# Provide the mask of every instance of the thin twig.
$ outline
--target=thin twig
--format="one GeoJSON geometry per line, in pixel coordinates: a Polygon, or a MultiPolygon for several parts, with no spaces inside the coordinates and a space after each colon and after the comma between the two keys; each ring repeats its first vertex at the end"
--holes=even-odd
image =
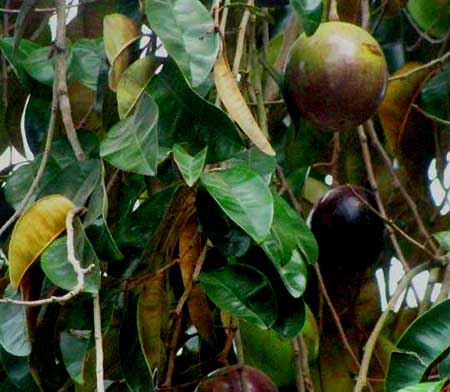
{"type": "Polygon", "coordinates": [[[361,14],[361,27],[366,30],[370,30],[370,7],[369,0],[360,0],[361,14]]]}
{"type": "Polygon", "coordinates": [[[329,0],[328,21],[338,21],[340,20],[338,12],[337,4],[337,0],[329,0]]]}
{"type": "Polygon", "coordinates": [[[444,63],[448,60],[450,59],[450,51],[448,51],[440,57],[437,58],[423,65],[417,67],[407,72],[397,75],[389,77],[389,81],[405,79],[410,77],[418,72],[440,65],[444,63]]]}
{"type": "MultiPolygon", "coordinates": [[[[385,208],[380,196],[377,183],[375,176],[374,171],[372,164],[371,157],[366,134],[362,125],[358,127],[358,133],[360,141],[362,152],[363,158],[365,165],[367,173],[367,177],[375,197],[379,211],[383,219],[388,219],[385,208]]],[[[407,263],[394,231],[391,226],[387,226],[387,231],[388,229],[390,239],[394,248],[399,259],[406,271],[408,271],[411,269],[407,263]]]]}
{"type": "Polygon", "coordinates": [[[294,207],[302,216],[304,213],[303,209],[296,197],[285,176],[282,167],[278,164],[276,168],[277,174],[281,182],[283,189],[285,189],[288,193],[290,199],[294,207]]]}
{"type": "Polygon", "coordinates": [[[295,337],[292,342],[292,344],[294,352],[294,359],[296,371],[296,382],[297,392],[305,392],[306,390],[305,385],[305,381],[303,371],[302,361],[301,357],[302,355],[300,346],[298,341],[295,337]]]}
{"type": "Polygon", "coordinates": [[[56,4],[57,24],[56,38],[55,42],[56,52],[55,76],[58,82],[57,89],[61,114],[67,136],[77,160],[83,160],[87,158],[79,142],[74,124],[72,118],[70,101],[68,96],[67,77],[66,40],[66,4],[65,0],[57,0],[56,4]]]}
{"type": "Polygon", "coordinates": [[[308,391],[310,392],[314,392],[314,385],[311,376],[308,357],[308,348],[305,341],[303,334],[300,334],[296,339],[298,343],[300,351],[303,372],[305,385],[308,391]]]}
{"type": "MultiPolygon", "coordinates": [[[[2,54],[2,88],[3,86],[2,95],[3,105],[6,109],[8,102],[8,66],[6,58],[4,54],[2,54]]],[[[9,15],[4,13],[3,18],[3,36],[6,37],[8,36],[9,22],[9,15]]],[[[8,9],[10,1],[10,0],[6,0],[6,6],[8,9]]]]}
{"type": "Polygon", "coordinates": [[[331,313],[334,320],[340,336],[345,348],[348,352],[359,370],[360,363],[351,346],[346,335],[341,322],[338,314],[332,302],[327,290],[321,273],[320,268],[318,263],[316,263],[315,266],[316,273],[318,280],[320,290],[329,308],[331,313]]]}
{"type": "Polygon", "coordinates": [[[419,273],[425,270],[431,265],[428,261],[410,270],[400,281],[395,292],[390,299],[384,312],[382,313],[375,326],[365,345],[363,357],[356,384],[353,392],[362,392],[367,383],[367,376],[371,359],[379,336],[391,311],[393,311],[400,297],[415,276],[419,273]]]}
{"type": "Polygon", "coordinates": [[[97,392],[105,392],[104,380],[103,359],[103,351],[102,335],[101,326],[101,309],[100,304],[99,293],[96,293],[93,297],[94,324],[94,336],[95,340],[96,360],[96,370],[97,392]]]}
{"type": "Polygon", "coordinates": [[[434,243],[430,241],[431,235],[428,231],[420,215],[416,204],[409,194],[403,186],[397,174],[392,165],[388,155],[380,142],[373,125],[373,122],[370,120],[364,124],[364,129],[369,135],[373,144],[381,156],[393,179],[396,186],[400,191],[402,195],[407,203],[414,217],[418,227],[425,240],[429,243],[432,250],[435,254],[437,256],[438,249],[434,243]]]}
{"type": "Polygon", "coordinates": [[[441,118],[433,115],[427,112],[419,106],[416,104],[412,104],[412,107],[426,117],[438,123],[448,126],[450,126],[450,121],[441,118]]]}
{"type": "MultiPolygon", "coordinates": [[[[423,39],[432,44],[438,44],[443,42],[443,38],[433,38],[426,33],[428,32],[423,31],[416,23],[409,13],[406,8],[402,10],[406,17],[408,21],[414,29],[418,34],[421,40],[423,39]]],[[[437,22],[435,18],[434,23],[437,22]]]]}
{"type": "Polygon", "coordinates": [[[250,9],[248,9],[254,5],[254,0],[248,0],[247,5],[244,11],[239,27],[239,32],[237,40],[236,49],[232,69],[232,73],[236,78],[239,73],[241,60],[243,53],[247,26],[250,16],[250,9]]]}
{"type": "Polygon", "coordinates": [[[60,296],[53,296],[41,300],[31,301],[23,301],[6,298],[0,299],[0,303],[5,303],[28,306],[30,307],[39,306],[52,303],[57,303],[62,304],[70,300],[81,293],[83,291],[85,283],[85,276],[91,272],[96,266],[93,264],[86,268],[82,267],[80,262],[75,255],[75,243],[73,221],[75,216],[84,211],[84,208],[76,207],[69,212],[66,218],[67,244],[67,257],[75,272],[77,277],[77,283],[71,290],[64,295],[60,296]]]}

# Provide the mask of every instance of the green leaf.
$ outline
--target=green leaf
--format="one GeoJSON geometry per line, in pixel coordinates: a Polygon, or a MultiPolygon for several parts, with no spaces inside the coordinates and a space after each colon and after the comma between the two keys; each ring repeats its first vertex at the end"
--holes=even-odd
{"type": "Polygon", "coordinates": [[[84,382],[83,371],[84,362],[89,346],[91,332],[89,331],[75,330],[71,332],[62,331],[60,335],[60,345],[63,361],[70,376],[75,382],[81,384],[84,382]]]}
{"type": "Polygon", "coordinates": [[[202,83],[208,76],[216,60],[219,48],[219,35],[215,31],[214,22],[210,14],[203,4],[197,0],[145,0],[145,11],[152,30],[156,32],[170,56],[174,58],[183,73],[192,86],[196,87],[202,83]]]}
{"type": "Polygon", "coordinates": [[[320,24],[323,12],[323,4],[322,0],[291,0],[291,4],[296,12],[299,21],[301,26],[305,32],[308,36],[312,35],[316,31],[320,24]]]}
{"type": "Polygon", "coordinates": [[[274,206],[274,217],[270,233],[270,237],[265,240],[261,245],[267,255],[272,261],[277,269],[289,293],[296,298],[300,297],[306,288],[307,274],[306,261],[313,265],[316,261],[318,256],[318,248],[314,237],[310,229],[297,212],[290,207],[282,198],[273,192],[274,206]]]}
{"type": "Polygon", "coordinates": [[[0,392],[19,392],[23,391],[32,392],[40,392],[32,376],[28,357],[24,356],[20,357],[11,354],[0,348],[0,359],[3,368],[11,384],[2,390],[3,384],[0,383],[0,392]]]}
{"type": "Polygon", "coordinates": [[[414,321],[400,338],[396,344],[397,350],[392,353],[386,378],[385,385],[386,392],[395,392],[402,388],[418,384],[431,366],[435,365],[435,361],[439,359],[444,352],[450,347],[450,342],[448,338],[450,335],[450,300],[446,300],[434,306],[414,321]]]}
{"type": "Polygon", "coordinates": [[[18,51],[14,57],[13,54],[14,38],[10,37],[5,37],[0,39],[0,48],[9,63],[13,69],[19,80],[24,87],[28,87],[27,75],[25,70],[21,63],[24,60],[34,51],[40,47],[39,45],[31,41],[22,38],[19,42],[18,51]]]}
{"type": "Polygon", "coordinates": [[[155,175],[159,161],[158,150],[158,135],[157,131],[158,121],[158,107],[151,96],[147,94],[143,94],[135,111],[131,116],[122,120],[110,129],[105,138],[101,143],[100,150],[100,155],[107,161],[114,166],[122,170],[133,172],[144,175],[155,175]]]}
{"type": "Polygon", "coordinates": [[[43,84],[48,86],[52,86],[54,75],[53,59],[49,57],[49,53],[50,47],[40,47],[29,54],[26,59],[22,60],[21,64],[29,75],[34,79],[43,84]]]}
{"type": "Polygon", "coordinates": [[[121,119],[125,118],[134,108],[144,90],[158,66],[158,62],[153,58],[149,56],[146,56],[137,60],[126,69],[121,76],[117,88],[117,98],[119,115],[121,119]]]}
{"type": "Polygon", "coordinates": [[[189,187],[193,186],[200,176],[203,170],[206,158],[207,151],[207,147],[206,147],[194,156],[189,155],[184,148],[180,145],[176,143],[173,148],[174,159],[186,183],[189,187]]]}
{"type": "Polygon", "coordinates": [[[27,104],[25,112],[24,125],[26,138],[30,149],[33,154],[37,155],[40,151],[48,131],[51,109],[51,102],[37,96],[31,95],[27,104]]]}
{"type": "Polygon", "coordinates": [[[297,298],[292,297],[288,292],[277,290],[278,316],[276,321],[272,326],[273,330],[278,333],[281,337],[288,338],[293,338],[299,335],[305,325],[306,315],[305,303],[304,302],[303,297],[297,298]]]}
{"type": "Polygon", "coordinates": [[[444,1],[436,1],[430,2],[426,0],[409,0],[407,4],[407,8],[410,14],[422,30],[424,32],[433,36],[442,37],[449,32],[450,25],[450,8],[448,2],[444,1]]]}
{"type": "MultiPolygon", "coordinates": [[[[54,241],[41,255],[41,266],[48,279],[54,284],[68,291],[73,289],[77,284],[77,275],[72,265],[68,259],[67,250],[67,237],[64,236],[54,241]]],[[[86,236],[78,218],[74,223],[74,233],[75,239],[74,243],[75,253],[75,257],[80,261],[82,268],[86,268],[91,265],[95,265],[95,269],[90,272],[85,278],[84,292],[97,293],[100,286],[100,274],[99,261],[91,244],[86,236]]]]}
{"type": "Polygon", "coordinates": [[[270,327],[277,317],[277,306],[275,298],[275,294],[269,282],[264,274],[252,267],[241,264],[231,264],[217,271],[203,272],[200,276],[200,281],[208,296],[220,309],[229,313],[252,324],[265,328],[270,327]]]}
{"type": "MultiPolygon", "coordinates": [[[[11,304],[0,304],[0,344],[7,352],[15,356],[28,356],[31,352],[31,344],[28,333],[26,322],[25,310],[23,306],[11,304]]],[[[16,294],[12,299],[20,300],[20,294],[16,294]]]]}
{"type": "Polygon", "coordinates": [[[233,166],[243,166],[255,171],[260,174],[268,183],[270,179],[276,168],[276,157],[268,155],[264,153],[259,149],[255,147],[252,147],[249,149],[239,153],[227,161],[233,166]]]}
{"type": "MultiPolygon", "coordinates": [[[[420,92],[420,106],[428,113],[445,120],[450,120],[450,67],[446,65],[443,69],[425,83],[420,92]]],[[[450,130],[450,127],[446,128],[450,130]]]]}
{"type": "Polygon", "coordinates": [[[416,385],[403,388],[395,392],[440,392],[447,381],[447,379],[443,380],[434,382],[429,382],[421,383],[416,385]]]}
{"type": "Polygon", "coordinates": [[[214,163],[228,159],[243,149],[243,143],[234,124],[225,113],[193,91],[186,82],[174,61],[168,60],[165,64],[163,70],[152,78],[146,90],[155,100],[159,108],[159,123],[158,128],[160,148],[164,148],[168,151],[176,144],[187,143],[194,155],[208,145],[207,163],[214,163]]]}
{"type": "Polygon", "coordinates": [[[96,39],[82,39],[74,43],[71,47],[71,56],[72,60],[70,64],[71,72],[73,75],[73,79],[79,81],[92,90],[96,91],[98,78],[102,61],[104,57],[104,46],[102,38],[96,39]]]}
{"type": "Polygon", "coordinates": [[[272,330],[264,330],[256,326],[241,321],[239,325],[245,360],[246,364],[257,368],[264,372],[279,387],[287,387],[295,385],[296,373],[295,365],[292,359],[294,355],[292,343],[290,340],[281,338],[272,330]]]}
{"type": "Polygon", "coordinates": [[[442,232],[434,233],[433,236],[438,242],[441,249],[445,252],[449,252],[450,250],[450,231],[440,231],[442,232]]]}
{"type": "Polygon", "coordinates": [[[249,169],[242,167],[236,167],[223,171],[206,173],[201,176],[201,183],[216,201],[223,210],[232,220],[252,237],[258,243],[263,241],[269,235],[274,212],[273,201],[272,195],[268,187],[260,176],[255,172],[249,169]]]}

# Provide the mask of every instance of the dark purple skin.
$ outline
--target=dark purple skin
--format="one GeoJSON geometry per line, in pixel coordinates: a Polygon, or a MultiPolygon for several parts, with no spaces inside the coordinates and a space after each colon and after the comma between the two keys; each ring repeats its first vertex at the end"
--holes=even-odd
{"type": "Polygon", "coordinates": [[[245,365],[235,365],[222,368],[217,370],[210,375],[198,385],[196,392],[278,392],[277,388],[267,375],[253,367],[245,365]]]}
{"type": "Polygon", "coordinates": [[[317,241],[319,250],[319,263],[326,268],[327,272],[350,271],[360,272],[373,265],[380,255],[384,239],[384,222],[366,203],[378,211],[374,193],[358,185],[343,185],[334,188],[327,192],[318,202],[313,209],[311,216],[311,229],[317,241]]]}

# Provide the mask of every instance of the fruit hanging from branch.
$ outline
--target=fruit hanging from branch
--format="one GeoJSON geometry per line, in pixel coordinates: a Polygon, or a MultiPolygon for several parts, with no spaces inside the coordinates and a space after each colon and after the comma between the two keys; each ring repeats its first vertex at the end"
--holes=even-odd
{"type": "Polygon", "coordinates": [[[388,74],[386,62],[383,52],[376,40],[365,30],[353,24],[342,22],[328,22],[321,24],[315,33],[309,37],[303,34],[297,39],[291,48],[285,72],[286,99],[294,110],[298,111],[301,115],[312,122],[318,128],[327,130],[338,131],[349,129],[359,125],[371,117],[376,111],[384,96],[388,74]]]}
{"type": "Polygon", "coordinates": [[[382,249],[384,237],[384,223],[382,219],[376,212],[377,206],[374,194],[370,191],[358,185],[341,185],[330,190],[322,197],[314,207],[311,214],[311,229],[316,238],[319,249],[319,262],[325,267],[328,272],[337,271],[363,271],[376,261],[382,249]]]}
{"type": "Polygon", "coordinates": [[[210,374],[208,378],[202,381],[197,387],[196,392],[276,392],[278,391],[276,387],[269,377],[256,368],[245,365],[236,365],[232,366],[228,366],[217,370],[210,374]]]}

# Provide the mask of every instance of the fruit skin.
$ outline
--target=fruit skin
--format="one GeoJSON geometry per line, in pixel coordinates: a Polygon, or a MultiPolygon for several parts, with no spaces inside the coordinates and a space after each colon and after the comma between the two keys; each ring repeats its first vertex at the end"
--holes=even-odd
{"type": "Polygon", "coordinates": [[[317,128],[339,131],[348,129],[359,125],[371,117],[376,111],[384,96],[388,74],[386,61],[383,53],[377,41],[367,32],[358,26],[344,22],[328,22],[321,24],[315,33],[308,38],[304,33],[297,39],[290,50],[285,73],[285,91],[286,99],[291,106],[314,124],[317,128]]]}
{"type": "Polygon", "coordinates": [[[278,392],[277,388],[267,375],[253,367],[245,365],[236,365],[232,366],[228,366],[217,370],[210,374],[207,379],[203,380],[196,389],[196,392],[270,392],[278,392]],[[245,382],[246,389],[242,386],[245,382]]]}
{"type": "Polygon", "coordinates": [[[333,277],[333,273],[345,271],[354,272],[359,272],[363,271],[375,262],[381,251],[384,239],[384,222],[365,202],[377,210],[375,196],[372,192],[358,185],[343,185],[331,189],[320,199],[311,212],[310,223],[311,229],[316,238],[319,249],[319,262],[323,272],[333,277]],[[363,200],[354,193],[356,192],[363,200]]]}

